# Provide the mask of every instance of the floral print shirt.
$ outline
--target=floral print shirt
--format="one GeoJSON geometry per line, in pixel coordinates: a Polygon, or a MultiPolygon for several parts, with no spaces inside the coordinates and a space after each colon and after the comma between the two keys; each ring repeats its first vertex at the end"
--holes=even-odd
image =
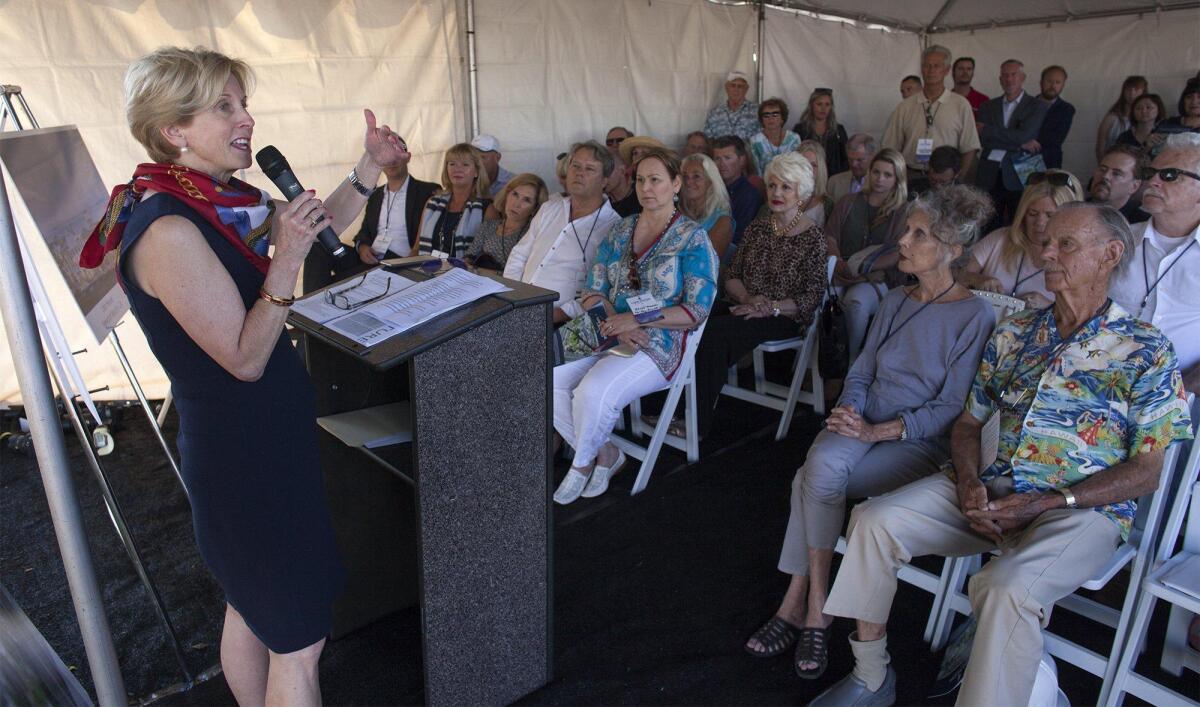
{"type": "MultiPolygon", "coordinates": [[[[632,215],[615,224],[597,250],[586,284],[580,296],[583,301],[594,293],[607,298],[618,313],[630,313],[629,298],[644,293],[652,294],[662,309],[674,306],[682,306],[697,326],[707,318],[717,295],[718,260],[706,232],[693,220],[680,213],[643,253],[633,254],[632,247],[634,231],[639,215],[632,215]],[[641,289],[633,289],[630,280],[631,260],[635,260],[641,289]]],[[[651,342],[645,350],[668,380],[672,377],[681,362],[689,331],[646,327],[651,342]]]]}
{"type": "MultiPolygon", "coordinates": [[[[1139,454],[1166,449],[1172,442],[1191,438],[1189,413],[1177,359],[1169,340],[1151,325],[1135,319],[1114,302],[1086,324],[1064,343],[1050,308],[1021,311],[1000,322],[987,346],[966,403],[966,411],[984,423],[998,409],[1001,416],[998,459],[979,475],[984,480],[1011,473],[1017,493],[1068,487],[1139,454]]],[[[1136,509],[1135,499],[1095,508],[1120,526],[1123,538],[1128,535],[1136,509]]]]}

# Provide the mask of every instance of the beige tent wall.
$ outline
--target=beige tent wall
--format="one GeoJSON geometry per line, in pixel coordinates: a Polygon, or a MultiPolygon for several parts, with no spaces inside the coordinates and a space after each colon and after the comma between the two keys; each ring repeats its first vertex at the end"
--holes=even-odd
{"type": "Polygon", "coordinates": [[[1035,94],[1039,91],[1040,71],[1050,64],[1061,64],[1070,73],[1063,97],[1076,107],[1076,116],[1064,148],[1064,167],[1087,181],[1095,165],[1094,147],[1098,124],[1117,97],[1126,75],[1139,74],[1147,77],[1151,91],[1160,95],[1172,116],[1185,81],[1200,69],[1200,11],[1189,10],[1110,18],[931,35],[929,41],[947,46],[956,57],[965,55],[976,58],[975,87],[990,97],[999,95],[999,64],[1011,56],[1024,62],[1028,76],[1026,91],[1035,94]]]}
{"type": "Polygon", "coordinates": [[[554,184],[554,156],[579,139],[602,139],[610,127],[622,124],[638,134],[651,134],[674,148],[681,144],[686,133],[702,127],[708,108],[720,99],[726,72],[736,67],[754,77],[758,18],[754,7],[721,5],[694,0],[609,0],[602,2],[577,0],[476,0],[480,128],[501,140],[506,168],[515,171],[533,171],[554,184]]]}
{"type": "Polygon", "coordinates": [[[801,13],[767,7],[765,20],[763,95],[782,97],[789,107],[788,129],[798,121],[814,88],[823,87],[833,88],[836,116],[849,135],[864,131],[880,139],[888,117],[900,99],[899,84],[904,75],[919,73],[920,40],[916,34],[861,26],[852,23],[824,20],[801,13]]]}
{"type": "MultiPolygon", "coordinates": [[[[464,43],[455,0],[363,0],[349,1],[229,0],[121,0],[113,2],[80,2],[76,0],[9,0],[0,4],[0,83],[20,85],[42,127],[77,124],[106,186],[125,181],[146,154],[129,134],[123,118],[122,77],[129,62],[161,45],[204,45],[246,60],[257,73],[257,88],[249,102],[256,122],[254,149],[273,143],[285,154],[305,185],[326,193],[337,185],[361,155],[363,131],[362,107],[372,107],[380,118],[406,137],[414,153],[412,172],[426,178],[437,178],[443,150],[466,135],[464,43]]],[[[110,385],[101,398],[130,399],[134,397],[110,346],[97,346],[47,254],[43,252],[38,265],[72,347],[90,349],[77,360],[89,386],[110,385]]],[[[167,391],[166,380],[129,315],[118,332],[150,397],[162,397],[167,391]]],[[[21,398],[12,367],[0,363],[0,403],[15,403],[21,398]]],[[[239,176],[263,188],[274,189],[255,167],[239,176]]],[[[0,361],[9,361],[7,338],[0,338],[0,361]]],[[[27,222],[21,225],[29,240],[39,240],[27,222]]]]}

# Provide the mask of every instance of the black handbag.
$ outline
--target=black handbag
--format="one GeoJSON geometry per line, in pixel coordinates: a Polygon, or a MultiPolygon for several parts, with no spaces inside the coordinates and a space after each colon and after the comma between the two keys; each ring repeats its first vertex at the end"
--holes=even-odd
{"type": "Polygon", "coordinates": [[[821,312],[817,329],[818,339],[818,370],[823,379],[842,379],[846,376],[849,366],[849,343],[847,326],[844,313],[838,297],[831,287],[827,286],[827,297],[821,312]]]}

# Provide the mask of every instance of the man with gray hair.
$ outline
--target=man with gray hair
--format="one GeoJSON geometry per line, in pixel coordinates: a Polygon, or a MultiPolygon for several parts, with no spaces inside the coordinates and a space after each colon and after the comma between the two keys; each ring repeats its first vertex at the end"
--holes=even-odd
{"type": "Polygon", "coordinates": [[[815,705],[890,704],[895,700],[896,675],[886,649],[886,623],[896,588],[896,572],[912,557],[930,554],[968,556],[1000,549],[970,581],[968,593],[977,629],[957,704],[1028,705],[1043,649],[1042,629],[1055,602],[1074,591],[1109,562],[1120,541],[1129,534],[1138,497],[1155,489],[1167,446],[1193,436],[1175,351],[1166,336],[1106,297],[1111,275],[1131,260],[1132,235],[1122,215],[1105,204],[1073,203],[1061,206],[1047,226],[1042,254],[1046,286],[1057,296],[1052,308],[1022,310],[999,323],[986,347],[964,408],[951,431],[951,466],[856,507],[851,517],[846,554],[825,606],[826,614],[857,619],[857,632],[851,635],[855,671],[810,703],[815,705]]]}
{"type": "Polygon", "coordinates": [[[878,149],[874,138],[870,134],[861,133],[853,135],[848,141],[846,150],[850,169],[829,177],[826,186],[826,194],[832,199],[835,204],[844,196],[862,191],[870,163],[878,149]]]}
{"type": "Polygon", "coordinates": [[[882,140],[882,147],[896,149],[904,155],[908,170],[908,178],[913,179],[925,175],[932,152],[937,146],[948,145],[956,147],[962,155],[962,174],[971,174],[975,154],[980,148],[973,112],[969,102],[959,94],[946,90],[944,82],[950,70],[951,52],[943,46],[934,45],[923,51],[921,66],[923,81],[922,90],[901,101],[889,118],[882,140]]]}
{"type": "Polygon", "coordinates": [[[1114,279],[1109,296],[1135,316],[1158,327],[1174,344],[1184,376],[1184,384],[1189,391],[1200,393],[1200,299],[1196,294],[1200,289],[1200,181],[1200,133],[1170,135],[1151,166],[1139,175],[1143,184],[1142,210],[1151,215],[1149,220],[1133,226],[1133,266],[1114,279]]]}
{"type": "Polygon", "coordinates": [[[724,86],[727,99],[711,109],[708,113],[703,131],[709,139],[713,139],[728,135],[736,135],[748,143],[761,129],[758,117],[758,104],[747,100],[749,84],[747,75],[741,71],[735,70],[728,73],[724,86]]]}
{"type": "Polygon", "coordinates": [[[978,112],[978,124],[981,153],[975,184],[991,195],[996,205],[996,226],[1009,224],[1024,187],[1014,167],[1016,159],[1027,154],[1022,146],[1038,136],[1048,105],[1025,93],[1023,87],[1026,77],[1022,61],[1009,59],[1001,63],[999,81],[1003,94],[984,102],[978,112]]]}
{"type": "Polygon", "coordinates": [[[532,219],[527,232],[513,248],[505,265],[503,276],[559,292],[553,315],[555,323],[564,323],[584,312],[575,298],[589,270],[599,244],[603,241],[610,227],[620,219],[605,195],[604,190],[615,167],[612,155],[607,148],[591,140],[572,145],[567,169],[566,197],[545,202],[532,219]]]}

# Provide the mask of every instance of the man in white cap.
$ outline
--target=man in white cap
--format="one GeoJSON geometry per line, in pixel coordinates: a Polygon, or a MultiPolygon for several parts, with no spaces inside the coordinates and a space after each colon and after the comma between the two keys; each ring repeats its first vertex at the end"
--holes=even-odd
{"type": "Polygon", "coordinates": [[[500,150],[500,144],[496,137],[489,134],[479,134],[469,143],[481,152],[486,171],[490,180],[490,191],[493,198],[497,195],[514,175],[499,164],[502,157],[500,150]]]}
{"type": "Polygon", "coordinates": [[[746,73],[736,70],[729,72],[724,86],[728,101],[720,103],[708,112],[704,132],[710,139],[730,135],[736,135],[747,141],[762,129],[758,119],[758,107],[756,103],[746,100],[749,84],[746,73]]]}

